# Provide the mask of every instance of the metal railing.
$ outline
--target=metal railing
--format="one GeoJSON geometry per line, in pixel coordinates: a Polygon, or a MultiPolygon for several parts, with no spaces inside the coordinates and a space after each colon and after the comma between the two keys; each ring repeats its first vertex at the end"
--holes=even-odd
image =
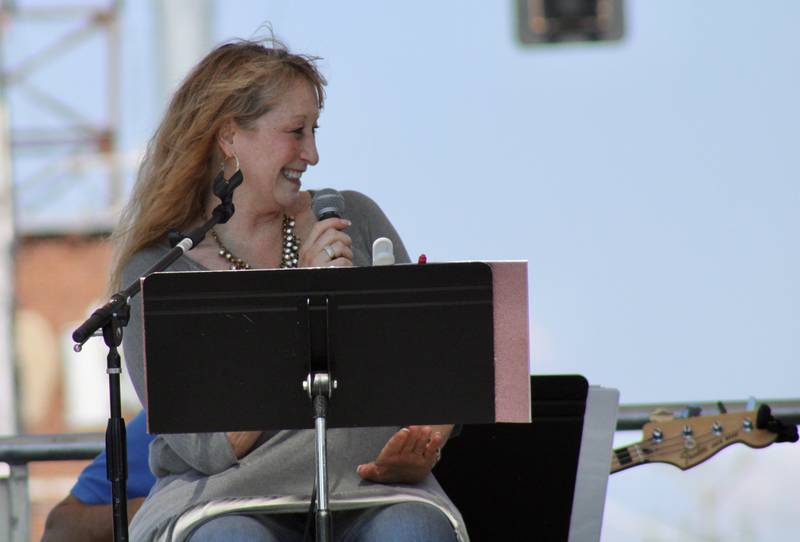
{"type": "Polygon", "coordinates": [[[105,448],[105,438],[103,433],[64,433],[62,434],[47,434],[21,435],[6,437],[0,437],[0,462],[12,464],[23,464],[34,461],[73,460],[92,459],[105,448]]]}
{"type": "Polygon", "coordinates": [[[28,463],[35,461],[81,460],[93,458],[105,448],[105,438],[103,433],[82,433],[80,434],[47,434],[0,437],[0,463],[8,464],[8,470],[0,473],[0,533],[8,533],[8,542],[30,542],[29,520],[28,463]]]}
{"type": "MultiPolygon", "coordinates": [[[[29,528],[28,463],[36,461],[87,460],[93,458],[106,448],[104,433],[76,433],[72,434],[46,434],[0,437],[0,462],[10,465],[7,472],[0,471],[0,532],[10,533],[9,542],[29,542],[29,528]]],[[[715,402],[693,403],[664,403],[619,405],[617,430],[638,430],[649,421],[650,415],[657,410],[672,412],[675,417],[684,417],[690,413],[697,415],[707,415],[719,412],[719,404],[715,402]]],[[[788,424],[800,425],[800,399],[758,401],[770,405],[773,415],[788,424]]],[[[728,412],[752,410],[755,406],[752,401],[731,401],[723,403],[728,412]]]]}

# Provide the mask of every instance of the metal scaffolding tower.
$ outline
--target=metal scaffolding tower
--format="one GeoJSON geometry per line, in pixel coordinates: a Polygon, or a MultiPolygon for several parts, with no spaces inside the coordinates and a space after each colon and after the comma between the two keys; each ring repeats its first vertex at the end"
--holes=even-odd
{"type": "Polygon", "coordinates": [[[0,0],[0,434],[14,433],[16,429],[13,330],[14,298],[14,256],[18,230],[29,232],[95,229],[109,226],[123,195],[121,167],[115,151],[119,104],[119,88],[120,42],[117,22],[122,0],[62,4],[14,0],[0,0]],[[93,182],[103,195],[87,205],[77,197],[75,188],[93,182]]]}
{"type": "Polygon", "coordinates": [[[121,166],[115,150],[119,108],[120,35],[117,22],[122,0],[64,5],[5,0],[0,6],[3,56],[0,60],[0,82],[10,114],[9,154],[16,207],[17,227],[24,229],[60,228],[79,229],[99,222],[108,226],[123,197],[121,166]],[[87,183],[103,194],[91,202],[81,201],[75,196],[87,183]]]}

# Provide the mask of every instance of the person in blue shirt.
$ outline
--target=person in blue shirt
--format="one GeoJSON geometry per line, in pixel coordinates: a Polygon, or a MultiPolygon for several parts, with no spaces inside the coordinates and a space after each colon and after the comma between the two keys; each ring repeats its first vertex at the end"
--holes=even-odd
{"type": "MultiPolygon", "coordinates": [[[[89,465],[84,468],[69,495],[53,508],[47,518],[42,542],[68,542],[75,541],[88,542],[113,540],[113,528],[111,500],[111,485],[106,476],[106,452],[102,451],[89,465]]],[[[126,427],[128,458],[128,478],[127,482],[128,512],[129,521],[140,507],[155,481],[148,464],[148,447],[154,436],[147,433],[144,412],[140,412],[126,427]]]]}

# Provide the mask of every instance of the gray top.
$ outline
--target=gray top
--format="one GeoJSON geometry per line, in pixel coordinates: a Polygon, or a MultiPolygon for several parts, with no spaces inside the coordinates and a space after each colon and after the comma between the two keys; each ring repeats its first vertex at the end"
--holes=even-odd
{"type": "MultiPolygon", "coordinates": [[[[159,434],[150,446],[150,467],[158,479],[144,505],[135,516],[131,526],[131,540],[151,540],[170,532],[181,513],[196,505],[225,498],[288,495],[307,500],[314,484],[314,432],[310,430],[288,430],[270,434],[242,459],[236,459],[225,433],[159,434]]],[[[371,462],[399,427],[377,428],[338,428],[328,430],[328,466],[330,505],[333,510],[352,506],[343,503],[365,498],[400,497],[423,500],[438,507],[462,527],[460,535],[464,540],[463,520],[432,475],[419,484],[378,484],[362,480],[355,471],[358,464],[371,462]]],[[[394,228],[381,210],[371,199],[357,192],[345,191],[346,215],[354,224],[346,231],[352,238],[353,261],[356,266],[370,266],[372,241],[379,237],[388,237],[393,241],[397,263],[409,262],[408,255],[394,228]]],[[[146,409],[145,383],[141,321],[141,300],[138,296],[131,301],[131,317],[124,336],[124,349],[127,368],[140,400],[146,409]]],[[[155,245],[136,253],[123,271],[122,283],[128,284],[137,278],[168,250],[167,245],[155,245]]],[[[169,271],[196,271],[207,269],[184,255],[169,267],[169,271]]]]}

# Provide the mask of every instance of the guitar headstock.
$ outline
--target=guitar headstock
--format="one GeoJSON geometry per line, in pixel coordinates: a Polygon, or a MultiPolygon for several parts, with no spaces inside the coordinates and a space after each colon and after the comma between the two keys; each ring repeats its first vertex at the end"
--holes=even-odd
{"type": "Polygon", "coordinates": [[[643,427],[643,439],[639,443],[613,451],[611,472],[615,472],[640,464],[650,462],[659,462],[668,463],[684,470],[694,467],[729,445],[741,442],[753,448],[765,447],[777,441],[787,440],[794,442],[797,438],[795,429],[794,440],[782,433],[786,428],[772,417],[769,407],[762,404],[758,411],[737,412],[650,422],[643,427]]]}

